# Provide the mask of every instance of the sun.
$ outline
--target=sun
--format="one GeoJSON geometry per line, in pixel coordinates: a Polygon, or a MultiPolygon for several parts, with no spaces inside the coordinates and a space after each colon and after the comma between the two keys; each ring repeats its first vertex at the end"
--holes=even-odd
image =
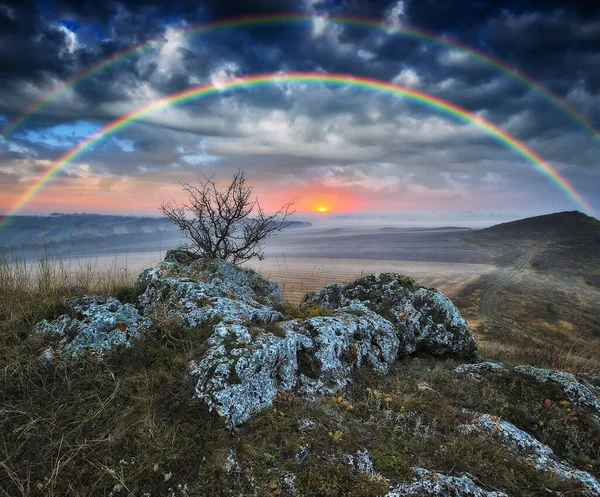
{"type": "Polygon", "coordinates": [[[315,209],[319,212],[324,213],[330,210],[329,209],[329,208],[324,206],[320,206],[315,209]]]}

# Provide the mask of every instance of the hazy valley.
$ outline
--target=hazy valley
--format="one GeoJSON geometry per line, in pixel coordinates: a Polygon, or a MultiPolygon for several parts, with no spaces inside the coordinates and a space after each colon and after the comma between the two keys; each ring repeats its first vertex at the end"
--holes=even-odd
{"type": "MultiPolygon", "coordinates": [[[[599,367],[600,314],[598,310],[600,299],[600,228],[598,222],[582,214],[566,212],[482,228],[393,225],[389,220],[314,219],[310,222],[298,222],[275,237],[267,239],[264,261],[250,261],[247,265],[278,283],[286,300],[298,304],[307,291],[318,289],[329,283],[350,281],[362,275],[380,272],[394,272],[409,276],[426,286],[436,287],[456,303],[494,358],[522,360],[530,354],[548,361],[573,361],[576,368],[595,369],[599,367]]],[[[6,260],[29,260],[33,268],[38,258],[60,261],[64,272],[98,274],[106,271],[132,282],[143,269],[161,261],[167,251],[185,241],[172,223],[160,218],[83,215],[16,218],[6,231],[3,249],[6,260]]]]}

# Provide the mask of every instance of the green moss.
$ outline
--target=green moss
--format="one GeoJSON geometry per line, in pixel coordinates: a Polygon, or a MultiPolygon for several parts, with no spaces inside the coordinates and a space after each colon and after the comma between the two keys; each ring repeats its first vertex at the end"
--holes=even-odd
{"type": "Polygon", "coordinates": [[[349,314],[354,315],[358,317],[362,317],[366,315],[365,311],[364,311],[360,309],[348,309],[343,312],[345,312],[349,314]]]}
{"type": "Polygon", "coordinates": [[[335,312],[322,306],[316,305],[314,306],[302,307],[302,313],[304,318],[309,318],[323,316],[335,316],[336,314],[335,312]]]}
{"type": "Polygon", "coordinates": [[[364,497],[379,496],[388,491],[388,487],[384,480],[371,475],[352,470],[344,465],[334,465],[315,460],[311,460],[307,467],[298,478],[298,491],[302,496],[327,497],[364,497]]]}
{"type": "Polygon", "coordinates": [[[263,457],[264,457],[264,462],[268,465],[272,465],[276,462],[277,458],[277,454],[275,453],[265,453],[263,457]]]}
{"type": "Polygon", "coordinates": [[[282,301],[273,305],[273,308],[278,311],[283,315],[285,320],[292,319],[298,319],[304,317],[303,313],[300,307],[294,304],[287,301],[282,301]]]}
{"type": "Polygon", "coordinates": [[[381,472],[385,477],[405,480],[409,480],[413,473],[411,461],[405,455],[398,452],[394,452],[391,448],[384,448],[373,451],[372,456],[373,466],[376,471],[381,472]]]}

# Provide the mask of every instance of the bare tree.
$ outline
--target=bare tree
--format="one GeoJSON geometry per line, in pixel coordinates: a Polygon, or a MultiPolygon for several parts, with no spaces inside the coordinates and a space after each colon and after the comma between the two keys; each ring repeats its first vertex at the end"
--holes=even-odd
{"type": "Polygon", "coordinates": [[[220,258],[236,264],[240,264],[253,258],[264,259],[262,240],[280,231],[290,224],[289,218],[295,211],[290,210],[294,202],[288,202],[275,213],[268,215],[262,209],[257,198],[251,199],[253,187],[247,186],[243,171],[238,171],[225,191],[219,191],[214,180],[203,175],[198,180],[200,185],[196,186],[185,183],[180,183],[184,191],[188,193],[189,199],[188,203],[179,203],[172,198],[160,206],[161,212],[178,226],[189,241],[183,247],[203,257],[210,259],[220,258]]]}

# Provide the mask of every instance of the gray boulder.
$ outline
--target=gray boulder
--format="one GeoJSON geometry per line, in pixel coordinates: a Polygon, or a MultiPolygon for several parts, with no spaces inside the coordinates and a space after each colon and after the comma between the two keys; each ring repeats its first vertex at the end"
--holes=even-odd
{"type": "Polygon", "coordinates": [[[415,475],[412,481],[395,486],[385,497],[508,497],[504,492],[487,491],[476,485],[467,475],[455,476],[449,476],[417,467],[413,469],[415,475]]]}
{"type": "Polygon", "coordinates": [[[419,285],[412,279],[394,273],[381,273],[360,278],[349,284],[330,284],[319,290],[307,294],[302,304],[304,307],[319,306],[329,309],[338,309],[356,303],[360,303],[390,321],[394,326],[400,342],[399,351],[401,355],[409,355],[415,353],[426,353],[438,357],[453,357],[471,359],[476,357],[476,343],[474,335],[456,307],[442,294],[434,289],[428,289],[419,285]]]}
{"type": "Polygon", "coordinates": [[[193,327],[215,321],[238,322],[251,321],[261,323],[268,323],[282,319],[282,314],[270,307],[281,301],[281,294],[276,283],[266,280],[251,270],[240,268],[222,260],[207,261],[185,251],[168,251],[164,261],[142,272],[137,284],[141,294],[138,300],[138,306],[143,315],[149,316],[158,309],[166,307],[169,315],[179,319],[182,326],[193,327]]]}
{"type": "Polygon", "coordinates": [[[494,372],[501,372],[506,369],[500,364],[489,361],[484,362],[469,364],[463,364],[455,368],[455,373],[459,374],[468,373],[494,372]]]}
{"type": "Polygon", "coordinates": [[[213,333],[208,342],[210,348],[202,359],[191,364],[190,373],[196,380],[196,395],[225,419],[227,426],[231,428],[243,422],[261,409],[270,406],[278,391],[288,391],[293,389],[312,396],[332,393],[347,385],[352,370],[367,365],[383,373],[387,372],[389,366],[396,359],[398,351],[398,339],[391,323],[362,305],[356,305],[342,309],[333,316],[322,316],[309,318],[302,321],[284,321],[271,326],[269,330],[238,323],[220,323],[214,327],[213,333]]]}
{"type": "Polygon", "coordinates": [[[196,395],[226,420],[227,427],[233,428],[272,403],[278,392],[294,390],[312,397],[336,392],[348,384],[352,370],[366,366],[385,374],[398,356],[425,350],[439,356],[471,357],[475,350],[474,336],[455,307],[439,292],[422,288],[407,278],[392,274],[376,275],[360,279],[351,285],[330,285],[307,296],[303,305],[327,307],[329,314],[288,321],[274,307],[281,299],[277,285],[252,272],[222,261],[206,261],[184,251],[168,252],[166,260],[141,274],[138,285],[144,290],[138,301],[142,313],[149,316],[162,306],[184,326],[213,325],[208,352],[190,364],[190,373],[196,382],[196,395]]]}
{"type": "Polygon", "coordinates": [[[306,319],[300,324],[306,329],[314,344],[312,357],[304,359],[305,367],[303,373],[303,391],[310,394],[327,394],[335,392],[348,384],[351,372],[365,364],[383,374],[387,373],[389,367],[397,358],[399,347],[399,340],[393,325],[387,320],[358,302],[337,311],[335,316],[320,316],[306,319]]]}
{"type": "Polygon", "coordinates": [[[519,459],[541,471],[549,471],[564,480],[573,480],[582,485],[585,495],[594,496],[600,495],[600,483],[590,473],[575,469],[566,463],[555,458],[551,448],[543,444],[527,433],[508,422],[496,417],[485,414],[475,414],[473,420],[467,424],[461,425],[458,429],[459,433],[491,437],[499,441],[505,448],[519,459]]]}
{"type": "Polygon", "coordinates": [[[492,362],[485,362],[470,364],[463,364],[455,368],[455,373],[463,375],[467,378],[476,382],[483,382],[488,381],[486,377],[479,374],[481,373],[495,372],[496,373],[504,371],[504,367],[502,365],[492,362]]]}
{"type": "Polygon", "coordinates": [[[34,328],[34,333],[41,333],[51,338],[56,339],[56,343],[49,346],[43,354],[48,360],[58,355],[74,359],[84,356],[96,358],[100,360],[117,347],[131,347],[133,341],[151,329],[152,324],[150,320],[139,315],[138,311],[131,304],[122,304],[118,299],[95,296],[83,297],[64,300],[64,306],[67,312],[53,321],[42,320],[34,328]]]}
{"type": "Polygon", "coordinates": [[[563,391],[567,399],[572,403],[586,410],[592,414],[598,423],[600,420],[600,400],[592,390],[580,382],[574,375],[570,373],[522,365],[514,367],[513,371],[531,378],[542,383],[549,382],[558,385],[563,391]]]}
{"type": "Polygon", "coordinates": [[[237,323],[219,323],[214,328],[212,336],[208,340],[209,350],[202,359],[190,365],[190,373],[197,381],[195,389],[197,397],[205,401],[209,408],[225,418],[227,426],[231,428],[248,419],[251,415],[264,408],[270,406],[279,389],[283,391],[290,390],[296,386],[298,378],[298,352],[312,347],[312,341],[305,335],[290,330],[283,337],[268,333],[260,329],[252,329],[237,323]]]}

